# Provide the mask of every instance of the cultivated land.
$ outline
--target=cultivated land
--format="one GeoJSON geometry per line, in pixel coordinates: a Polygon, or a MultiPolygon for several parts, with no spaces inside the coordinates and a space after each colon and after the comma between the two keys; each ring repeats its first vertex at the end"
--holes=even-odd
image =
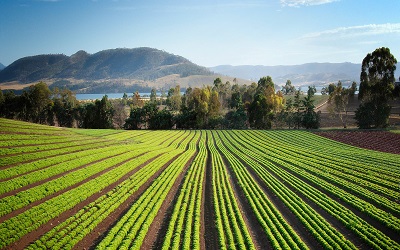
{"type": "MultiPolygon", "coordinates": [[[[42,248],[67,249],[277,249],[400,249],[400,155],[365,149],[335,141],[307,131],[142,131],[88,130],[57,128],[4,119],[0,119],[0,249],[38,249],[42,248]]],[[[376,136],[373,144],[385,149],[400,142],[400,133],[381,132],[383,137],[398,136],[393,140],[381,140],[376,136]]],[[[356,135],[366,141],[373,135],[365,132],[356,135]]]]}

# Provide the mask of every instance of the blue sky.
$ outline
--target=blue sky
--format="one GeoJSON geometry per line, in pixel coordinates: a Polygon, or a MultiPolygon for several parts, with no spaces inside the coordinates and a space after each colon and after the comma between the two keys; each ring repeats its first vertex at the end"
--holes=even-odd
{"type": "Polygon", "coordinates": [[[400,61],[400,0],[266,0],[262,1],[194,0],[0,0],[0,62],[7,65],[22,57],[40,54],[63,54],[70,55],[79,50],[94,53],[104,49],[119,48],[152,47],[185,57],[195,63],[204,66],[214,66],[223,64],[238,65],[289,65],[313,62],[346,62],[361,63],[366,54],[382,46],[389,47],[393,55],[400,61]]]}

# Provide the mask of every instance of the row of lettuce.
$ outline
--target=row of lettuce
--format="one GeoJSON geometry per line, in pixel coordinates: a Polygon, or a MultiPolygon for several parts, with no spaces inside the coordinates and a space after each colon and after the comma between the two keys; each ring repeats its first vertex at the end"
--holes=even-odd
{"type": "Polygon", "coordinates": [[[222,249],[260,249],[260,239],[257,233],[264,235],[271,247],[275,249],[301,249],[316,248],[310,243],[326,249],[356,249],[360,247],[379,249],[400,249],[399,241],[395,238],[400,232],[400,193],[398,182],[400,175],[400,156],[360,149],[329,140],[307,132],[297,131],[130,131],[59,129],[7,120],[2,120],[0,139],[0,207],[0,248],[17,243],[25,236],[45,225],[74,208],[79,208],[72,216],[61,221],[34,241],[28,248],[71,249],[78,244],[123,205],[129,208],[98,241],[96,249],[137,249],[145,246],[149,230],[156,224],[155,219],[170,193],[176,190],[176,197],[173,201],[172,214],[168,216],[165,234],[159,246],[165,249],[199,249],[204,246],[205,227],[215,228],[215,247],[222,249]],[[211,199],[212,225],[204,225],[206,199],[211,199]],[[253,215],[258,226],[251,225],[248,219],[253,215]],[[211,185],[211,192],[205,197],[206,185],[211,185]],[[288,220],[288,211],[296,218],[288,220]],[[306,229],[307,233],[299,232],[300,227],[306,229]],[[287,211],[282,211],[281,206],[287,207],[287,211]],[[206,175],[211,176],[208,183],[206,175]]]}

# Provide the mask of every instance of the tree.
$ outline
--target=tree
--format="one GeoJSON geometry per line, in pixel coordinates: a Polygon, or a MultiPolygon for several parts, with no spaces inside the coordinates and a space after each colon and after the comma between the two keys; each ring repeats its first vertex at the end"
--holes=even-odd
{"type": "Polygon", "coordinates": [[[0,90],[0,117],[2,117],[3,113],[4,106],[5,100],[5,98],[1,89],[0,90]]]}
{"type": "Polygon", "coordinates": [[[389,117],[391,108],[388,101],[393,98],[394,83],[395,81],[394,73],[396,69],[397,60],[390,52],[389,48],[382,47],[377,49],[373,52],[367,54],[362,63],[362,67],[360,77],[360,86],[358,98],[361,102],[359,108],[357,109],[355,118],[357,123],[360,128],[372,128],[370,127],[382,128],[388,126],[389,117]]]}
{"type": "Polygon", "coordinates": [[[249,113],[249,122],[252,127],[258,129],[268,129],[272,127],[272,120],[277,112],[279,112],[282,107],[283,102],[283,98],[275,93],[275,87],[271,77],[270,76],[266,77],[263,77],[259,80],[254,98],[248,109],[249,113]]]}
{"type": "Polygon", "coordinates": [[[347,90],[349,90],[349,97],[354,97],[355,93],[357,90],[357,83],[354,81],[353,80],[351,87],[347,90]]]}
{"type": "Polygon", "coordinates": [[[351,87],[347,89],[343,87],[341,82],[340,80],[335,88],[335,89],[330,95],[328,101],[328,109],[331,114],[335,116],[337,115],[341,121],[345,129],[347,126],[347,110],[350,93],[354,90],[354,86],[351,87]]]}
{"type": "Polygon", "coordinates": [[[153,88],[151,90],[150,98],[150,102],[156,102],[157,95],[156,94],[156,90],[157,89],[153,88]]]}
{"type": "Polygon", "coordinates": [[[226,108],[228,106],[228,102],[227,101],[229,98],[231,86],[230,82],[228,80],[224,85],[222,82],[221,78],[216,78],[214,81],[214,86],[212,89],[212,90],[217,92],[218,93],[219,101],[222,107],[226,108]]]}
{"type": "Polygon", "coordinates": [[[320,114],[315,112],[314,109],[315,108],[314,101],[313,97],[316,92],[316,90],[315,86],[309,86],[309,88],[307,92],[307,95],[302,102],[303,105],[305,109],[302,118],[302,126],[306,128],[307,129],[315,129],[319,128],[320,124],[320,114]]]}
{"type": "Polygon", "coordinates": [[[149,123],[149,129],[159,130],[160,129],[165,129],[163,130],[171,129],[174,124],[173,121],[173,116],[171,112],[165,109],[164,110],[153,113],[155,114],[150,118],[149,123]]]}
{"type": "Polygon", "coordinates": [[[124,129],[133,130],[141,129],[143,122],[143,113],[141,108],[139,107],[138,107],[131,108],[131,109],[129,117],[125,120],[124,129]]]}
{"type": "Polygon", "coordinates": [[[27,100],[27,111],[29,115],[29,120],[30,120],[36,123],[45,123],[48,119],[49,108],[51,107],[52,103],[50,98],[51,92],[46,83],[42,82],[37,83],[37,84],[30,86],[26,96],[27,100]]]}
{"type": "Polygon", "coordinates": [[[290,80],[287,80],[285,86],[282,87],[282,93],[285,95],[290,95],[294,94],[296,90],[294,86],[292,84],[290,80]]]}
{"type": "Polygon", "coordinates": [[[133,94],[132,99],[132,106],[131,108],[139,107],[143,107],[144,104],[143,99],[142,101],[140,95],[138,91],[137,91],[133,94]]]}
{"type": "Polygon", "coordinates": [[[113,119],[114,111],[113,107],[111,103],[108,99],[108,95],[105,95],[100,101],[98,100],[95,101],[96,110],[95,127],[96,128],[104,129],[113,128],[113,119]]]}
{"type": "Polygon", "coordinates": [[[119,129],[124,128],[124,125],[127,118],[126,103],[125,105],[126,100],[122,99],[123,100],[117,99],[111,101],[114,112],[113,113],[113,127],[119,129]]]}
{"type": "Polygon", "coordinates": [[[59,126],[66,127],[72,127],[74,123],[76,116],[78,102],[74,93],[71,91],[67,89],[60,90],[56,87],[53,91],[53,104],[54,102],[53,109],[54,113],[59,126]]]}
{"type": "Polygon", "coordinates": [[[170,90],[168,92],[166,103],[169,108],[174,111],[178,111],[180,108],[182,104],[182,99],[180,91],[180,85],[178,85],[174,87],[176,88],[170,88],[170,90]]]}

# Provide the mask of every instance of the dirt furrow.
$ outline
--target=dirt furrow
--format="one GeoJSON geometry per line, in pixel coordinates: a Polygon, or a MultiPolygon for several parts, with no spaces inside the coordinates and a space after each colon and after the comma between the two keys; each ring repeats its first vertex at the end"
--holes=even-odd
{"type": "MultiPolygon", "coordinates": [[[[201,236],[202,234],[201,241],[201,249],[208,249],[206,250],[214,249],[219,249],[218,240],[218,233],[216,228],[215,219],[215,213],[214,209],[212,181],[213,175],[212,170],[211,153],[209,148],[207,145],[207,161],[205,174],[206,174],[203,185],[204,189],[203,196],[203,203],[201,209],[202,213],[201,218],[201,236]]],[[[206,141],[209,141],[208,135],[206,141]]]]}
{"type": "Polygon", "coordinates": [[[242,216],[244,220],[252,238],[253,243],[257,249],[272,249],[272,245],[271,245],[269,240],[257,218],[247,199],[243,190],[238,184],[238,179],[236,175],[233,171],[229,163],[224,154],[223,155],[219,149],[218,151],[222,157],[225,167],[226,171],[228,172],[230,185],[232,186],[234,193],[239,209],[242,213],[242,216]]]}
{"type": "MultiPolygon", "coordinates": [[[[49,231],[54,227],[61,223],[75,214],[86,206],[95,201],[100,197],[105,194],[112,190],[135,173],[146,165],[160,156],[161,154],[148,160],[123,176],[118,180],[112,184],[106,187],[102,190],[92,195],[85,200],[79,203],[71,209],[66,211],[62,213],[58,216],[50,220],[46,223],[42,225],[37,229],[25,235],[19,240],[6,248],[8,249],[19,250],[23,249],[33,242],[38,239],[44,234],[49,231]]],[[[129,159],[112,167],[115,168],[135,158],[134,156],[132,159],[129,159]]],[[[113,223],[115,221],[115,217],[110,219],[113,223]]],[[[98,231],[96,229],[92,231],[92,234],[98,231]]],[[[96,233],[96,237],[101,234],[96,233]]],[[[106,221],[111,222],[105,219],[102,223],[106,221]]],[[[84,180],[87,182],[89,179],[84,180]]]]}
{"type": "MultiPolygon", "coordinates": [[[[5,197],[15,195],[18,193],[29,189],[40,185],[47,182],[51,181],[66,175],[72,172],[74,172],[84,168],[102,161],[106,159],[111,157],[107,157],[107,158],[98,159],[98,160],[92,162],[66,171],[55,175],[45,179],[35,182],[11,191],[9,192],[4,193],[0,195],[0,199],[4,198],[5,197]]],[[[118,154],[112,156],[114,157],[124,154],[122,153],[118,154]]],[[[12,179],[21,175],[19,175],[12,178],[10,179],[12,179]]],[[[47,168],[38,169],[40,170],[48,168],[46,167],[47,168]]],[[[105,169],[101,172],[106,171],[105,169]]],[[[28,173],[24,173],[23,175],[27,174],[28,173]]],[[[0,224],[1,222],[1,217],[0,219],[0,224]]],[[[38,171],[39,170],[36,170],[34,171],[38,171]]],[[[35,172],[33,171],[31,171],[31,172],[35,172]]]]}

